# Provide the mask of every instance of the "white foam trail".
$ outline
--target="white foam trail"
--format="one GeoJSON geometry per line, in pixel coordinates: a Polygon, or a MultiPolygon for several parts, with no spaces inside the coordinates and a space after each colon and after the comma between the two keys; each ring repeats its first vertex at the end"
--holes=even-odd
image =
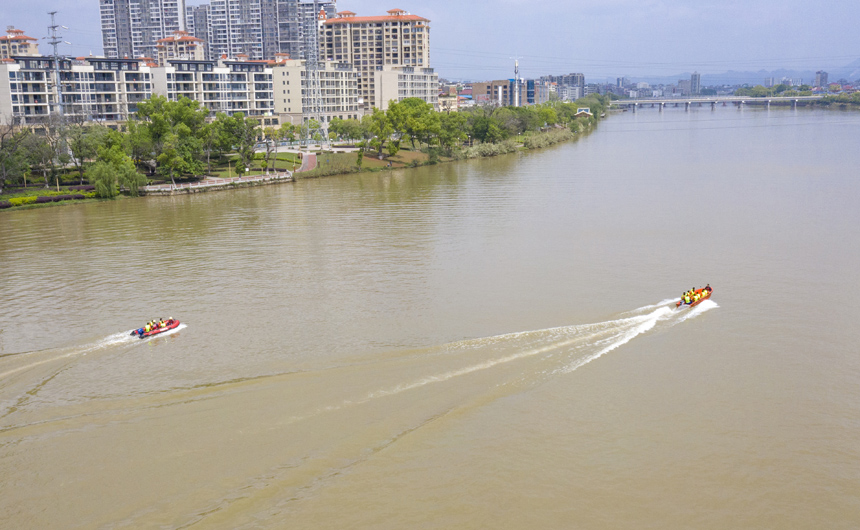
{"type": "Polygon", "coordinates": [[[668,305],[671,303],[677,302],[678,298],[668,298],[661,301],[655,304],[647,305],[628,312],[621,314],[631,314],[656,308],[668,305]]]}
{"type": "MultiPolygon", "coordinates": [[[[376,398],[395,394],[421,387],[434,383],[446,381],[450,379],[521,359],[537,355],[569,346],[577,342],[582,342],[585,337],[576,335],[570,339],[480,363],[472,366],[421,379],[416,381],[372,393],[358,403],[362,403],[376,398]]],[[[610,337],[597,343],[609,343],[606,347],[599,352],[575,363],[571,369],[560,372],[566,373],[575,369],[630,341],[634,337],[653,328],[659,319],[672,314],[672,310],[667,307],[660,307],[648,315],[628,318],[605,322],[599,325],[607,328],[612,326],[623,327],[632,326],[631,330],[618,337],[610,337]]],[[[575,331],[586,329],[588,325],[559,328],[553,328],[543,331],[552,331],[564,329],[575,331]]],[[[529,332],[505,335],[505,337],[522,335],[529,332]]],[[[668,301],[654,306],[664,305],[674,299],[668,299],[668,301]]]]}
{"type": "MultiPolygon", "coordinates": [[[[0,379],[38,366],[60,360],[83,355],[104,349],[124,344],[133,344],[145,342],[136,336],[131,336],[131,330],[110,335],[93,343],[77,347],[59,349],[60,354],[7,371],[0,374],[0,379]],[[62,353],[65,349],[69,349],[68,353],[62,353]]],[[[181,324],[176,328],[158,335],[162,336],[171,334],[187,327],[186,324],[181,324]]]]}
{"type": "Polygon", "coordinates": [[[672,310],[666,306],[655,311],[650,314],[640,323],[632,329],[611,341],[606,347],[593,354],[580,359],[569,365],[555,372],[556,373],[567,374],[619,347],[627,343],[634,338],[639,335],[653,329],[659,320],[664,319],[672,314],[672,310]]]}
{"type": "Polygon", "coordinates": [[[679,322],[682,322],[692,318],[694,318],[711,309],[717,308],[720,306],[712,300],[709,299],[704,301],[682,314],[679,319],[679,322]]]}
{"type": "Polygon", "coordinates": [[[439,383],[507,363],[557,350],[580,343],[572,351],[591,346],[604,346],[596,352],[579,359],[568,365],[550,372],[554,375],[569,373],[631,341],[635,337],[653,329],[659,322],[665,321],[671,326],[720,306],[708,299],[691,310],[680,313],[673,307],[666,307],[675,302],[677,298],[669,298],[658,303],[642,307],[627,314],[653,309],[650,313],[594,324],[567,326],[534,331],[519,332],[478,339],[465,340],[448,345],[446,351],[466,350],[471,347],[484,347],[529,337],[536,334],[550,335],[541,339],[555,341],[537,347],[440,374],[421,378],[410,382],[372,392],[357,400],[346,400],[339,404],[322,407],[309,416],[294,416],[284,423],[294,423],[318,414],[340,410],[350,406],[363,404],[375,399],[394,395],[435,383],[439,383]],[[607,334],[607,338],[599,338],[607,334]]]}

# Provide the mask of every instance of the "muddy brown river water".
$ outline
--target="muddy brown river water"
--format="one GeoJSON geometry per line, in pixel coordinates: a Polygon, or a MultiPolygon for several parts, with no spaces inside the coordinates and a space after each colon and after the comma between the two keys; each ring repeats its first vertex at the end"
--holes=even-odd
{"type": "Polygon", "coordinates": [[[536,152],[394,172],[344,176],[228,192],[75,205],[0,214],[0,528],[86,528],[390,529],[577,528],[599,529],[858,528],[860,521],[860,300],[852,294],[860,283],[860,114],[833,111],[716,108],[613,114],[582,140],[536,152]],[[146,341],[130,337],[127,331],[154,317],[181,319],[181,329],[146,341]],[[714,297],[692,310],[674,311],[672,301],[689,287],[712,284],[714,297]]]}

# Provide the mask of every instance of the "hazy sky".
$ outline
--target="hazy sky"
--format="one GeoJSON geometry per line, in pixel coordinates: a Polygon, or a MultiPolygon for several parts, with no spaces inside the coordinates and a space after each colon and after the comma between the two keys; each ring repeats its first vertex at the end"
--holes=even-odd
{"type": "MultiPolygon", "coordinates": [[[[491,2],[460,0],[440,0],[420,3],[413,0],[339,0],[337,9],[354,11],[359,15],[384,14],[388,9],[399,8],[431,19],[431,64],[443,78],[492,79],[513,77],[513,56],[520,56],[521,76],[532,77],[553,73],[584,72],[589,79],[620,76],[667,75],[696,70],[702,73],[721,73],[728,70],[791,69],[835,69],[860,58],[858,26],[860,19],[860,0],[573,0],[502,0],[491,2]]],[[[0,25],[14,25],[37,39],[48,35],[49,10],[58,10],[58,23],[69,27],[62,36],[73,45],[61,45],[61,53],[75,55],[101,54],[98,0],[0,0],[0,25]]],[[[41,44],[42,53],[49,53],[50,46],[41,44]]],[[[189,4],[203,3],[198,0],[188,0],[189,4]]]]}

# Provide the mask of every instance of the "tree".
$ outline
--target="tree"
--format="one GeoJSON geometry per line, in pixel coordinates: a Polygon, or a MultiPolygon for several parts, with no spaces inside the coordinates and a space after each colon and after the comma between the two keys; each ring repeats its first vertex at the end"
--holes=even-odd
{"type": "Polygon", "coordinates": [[[181,140],[177,135],[170,133],[164,139],[161,151],[157,158],[158,169],[159,173],[165,176],[169,176],[174,187],[175,185],[175,174],[180,173],[185,169],[185,160],[182,156],[180,146],[181,140]]]}
{"type": "Polygon", "coordinates": [[[13,125],[0,125],[0,192],[2,192],[6,179],[10,180],[13,184],[17,182],[19,178],[24,179],[28,167],[26,154],[23,149],[19,149],[31,133],[28,129],[17,130],[13,125]]]}
{"type": "Polygon", "coordinates": [[[440,115],[440,127],[438,135],[439,144],[445,149],[450,152],[453,147],[467,138],[466,131],[467,123],[466,117],[462,113],[455,112],[440,115]]]}
{"type": "Polygon", "coordinates": [[[217,154],[219,158],[228,147],[225,136],[223,121],[219,118],[227,116],[219,112],[215,121],[206,124],[202,127],[200,135],[202,149],[206,156],[206,168],[207,174],[212,174],[211,158],[213,154],[217,154]]]}
{"type": "Polygon", "coordinates": [[[507,138],[508,134],[505,130],[500,127],[498,123],[494,118],[485,116],[476,116],[472,124],[472,137],[482,142],[489,143],[496,143],[502,141],[507,138]]]}
{"type": "Polygon", "coordinates": [[[295,136],[297,131],[297,127],[290,123],[285,123],[280,126],[279,134],[282,139],[291,143],[295,141],[295,136]]]}
{"type": "Polygon", "coordinates": [[[254,156],[254,149],[259,131],[259,122],[254,119],[245,117],[244,113],[239,112],[230,117],[225,118],[224,123],[227,136],[244,167],[249,167],[254,156]]]}
{"type": "Polygon", "coordinates": [[[149,174],[153,174],[155,170],[155,149],[150,130],[146,123],[134,120],[130,120],[126,125],[126,132],[123,138],[125,150],[129,153],[136,165],[147,168],[149,174]]]}
{"type": "Polygon", "coordinates": [[[348,140],[357,140],[370,138],[373,135],[368,135],[366,127],[363,127],[361,122],[355,119],[351,119],[343,120],[335,117],[329,125],[329,130],[335,132],[340,138],[348,140]]]}
{"type": "Polygon", "coordinates": [[[201,140],[193,136],[185,124],[176,125],[176,132],[168,134],[164,139],[161,153],[156,160],[159,174],[169,178],[175,187],[175,176],[187,174],[197,175],[203,172],[202,163],[197,155],[201,150],[201,140]]]}
{"type": "Polygon", "coordinates": [[[270,126],[265,128],[263,132],[266,149],[265,168],[273,167],[271,164],[272,153],[276,155],[279,141],[281,137],[280,134],[280,130],[270,126]]]}
{"type": "Polygon", "coordinates": [[[407,137],[415,150],[415,139],[429,143],[430,139],[438,133],[439,115],[433,111],[433,106],[419,98],[407,98],[399,102],[390,102],[387,114],[394,132],[401,137],[407,137]]]}
{"type": "Polygon", "coordinates": [[[200,102],[183,97],[176,101],[168,101],[165,97],[156,95],[138,105],[138,111],[135,119],[138,123],[134,130],[135,134],[135,148],[131,152],[142,157],[138,160],[155,160],[156,171],[164,175],[171,175],[171,180],[175,182],[175,175],[183,173],[197,174],[202,172],[202,165],[199,161],[202,157],[204,143],[201,139],[209,112],[200,102]],[[182,164],[170,162],[171,167],[161,170],[159,160],[170,161],[174,160],[176,155],[184,159],[182,164]],[[150,148],[149,154],[140,153],[137,149],[141,149],[150,148]],[[166,156],[162,156],[167,148],[173,151],[166,156]],[[168,147],[168,138],[171,142],[168,147]]]}
{"type": "Polygon", "coordinates": [[[390,157],[394,156],[399,152],[400,148],[400,140],[393,140],[389,142],[388,147],[388,153],[390,157]]]}
{"type": "MultiPolygon", "coordinates": [[[[39,122],[38,126],[41,130],[42,136],[49,150],[47,158],[43,158],[43,162],[46,162],[46,168],[50,170],[51,175],[55,180],[58,187],[59,185],[58,165],[65,166],[70,160],[67,148],[67,135],[68,125],[65,119],[58,114],[52,114],[45,117],[39,122]]],[[[47,172],[45,172],[45,186],[47,189],[50,185],[48,178],[47,172]]]]}
{"type": "Polygon", "coordinates": [[[99,146],[104,143],[105,136],[110,129],[99,125],[85,125],[81,123],[76,123],[69,126],[67,136],[70,159],[77,170],[79,174],[81,185],[84,181],[84,164],[86,160],[96,158],[99,146]]]}
{"type": "Polygon", "coordinates": [[[24,140],[21,145],[22,150],[26,153],[27,164],[32,168],[37,169],[41,171],[45,181],[45,186],[49,187],[49,179],[48,172],[52,164],[53,154],[51,147],[43,136],[35,134],[29,134],[24,140]]]}
{"type": "Polygon", "coordinates": [[[137,171],[136,167],[132,159],[123,149],[121,142],[120,141],[109,142],[98,150],[97,162],[108,165],[113,173],[116,177],[116,182],[120,187],[124,187],[128,189],[130,195],[135,196],[139,195],[139,188],[147,183],[147,179],[137,171]]]}
{"type": "Polygon", "coordinates": [[[367,126],[368,132],[374,136],[370,141],[370,146],[377,151],[378,156],[381,158],[385,143],[390,139],[393,129],[391,122],[386,113],[376,108],[373,108],[372,114],[363,116],[362,124],[367,126]]]}
{"type": "Polygon", "coordinates": [[[542,125],[555,125],[559,119],[556,110],[552,107],[543,105],[538,108],[538,112],[539,122],[542,125]]]}
{"type": "Polygon", "coordinates": [[[113,198],[119,193],[116,175],[113,168],[108,164],[104,162],[98,161],[91,168],[89,172],[89,180],[95,187],[95,191],[98,197],[103,198],[113,198]]]}

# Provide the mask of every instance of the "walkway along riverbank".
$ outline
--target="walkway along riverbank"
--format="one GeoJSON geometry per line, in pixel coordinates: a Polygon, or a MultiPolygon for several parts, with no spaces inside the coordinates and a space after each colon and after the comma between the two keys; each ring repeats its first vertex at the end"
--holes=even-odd
{"type": "MultiPolygon", "coordinates": [[[[288,171],[282,171],[261,175],[226,178],[214,178],[210,177],[198,182],[177,184],[164,184],[143,186],[140,190],[140,195],[172,195],[187,194],[249,187],[284,182],[293,182],[295,173],[288,171]]],[[[308,153],[303,156],[301,167],[294,172],[299,173],[313,170],[316,166],[316,154],[308,153]]]]}

